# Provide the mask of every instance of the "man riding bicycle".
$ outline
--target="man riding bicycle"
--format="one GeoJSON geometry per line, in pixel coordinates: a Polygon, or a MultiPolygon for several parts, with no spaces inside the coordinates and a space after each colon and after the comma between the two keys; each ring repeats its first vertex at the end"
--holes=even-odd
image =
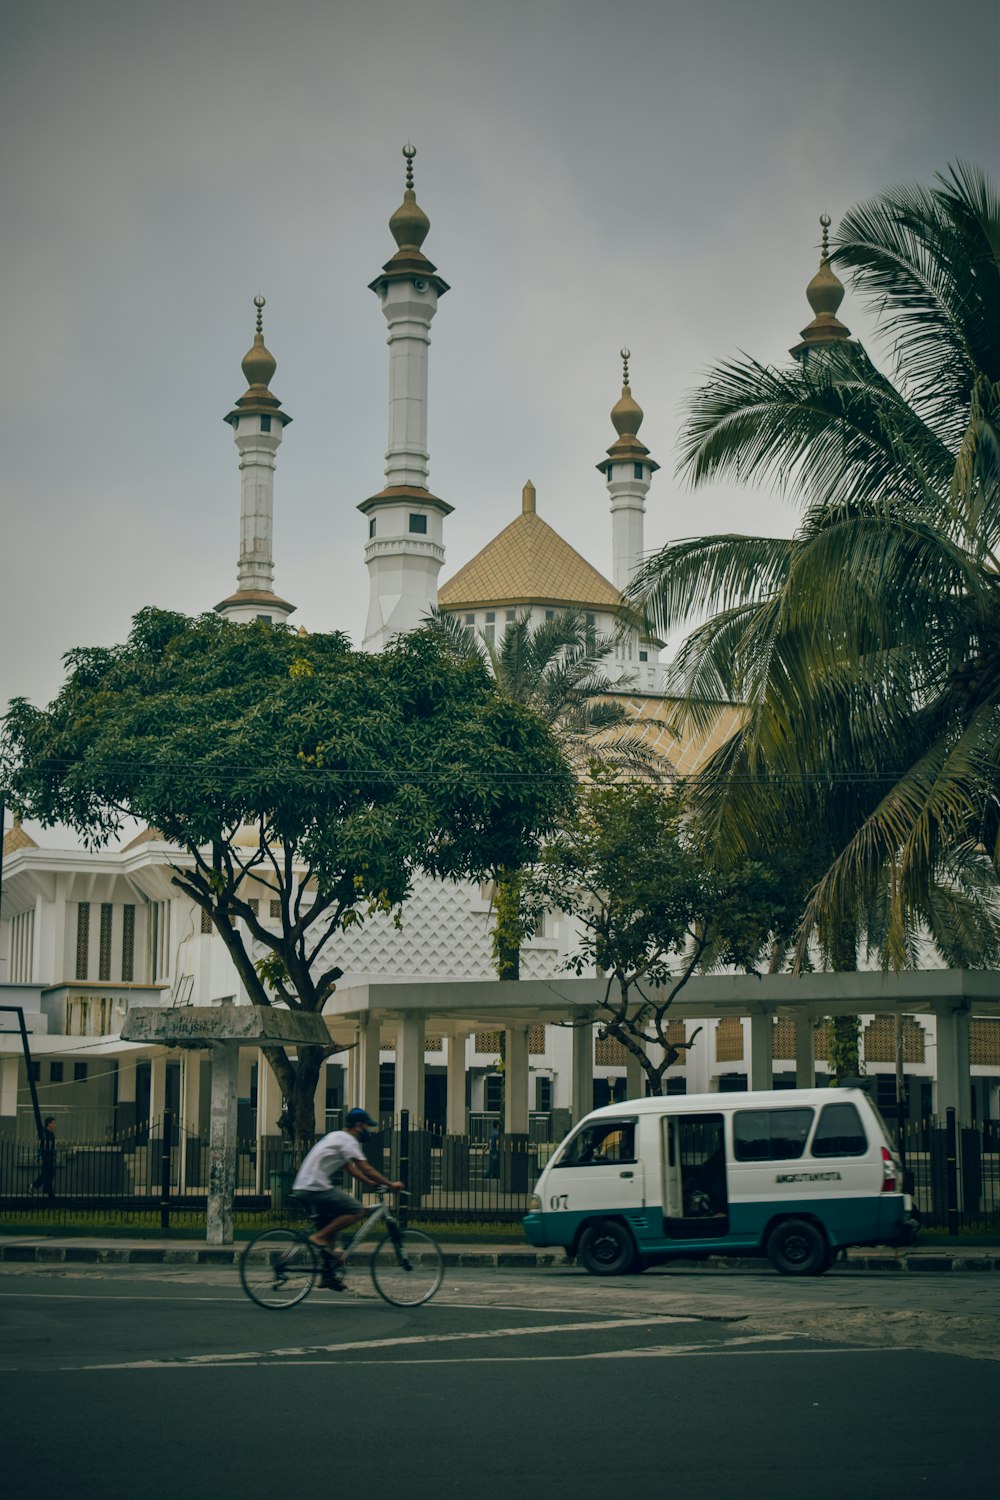
{"type": "Polygon", "coordinates": [[[377,1123],[361,1107],[348,1111],[344,1129],[328,1133],[315,1144],[303,1160],[293,1184],[293,1193],[302,1205],[315,1214],[317,1226],[309,1240],[321,1250],[323,1257],[322,1286],[332,1290],[343,1290],[343,1252],[337,1244],[340,1231],[360,1221],[365,1211],[361,1202],[331,1180],[343,1171],[362,1184],[400,1190],[404,1184],[385,1177],[366,1160],[361,1144],[370,1138],[370,1127],[378,1128],[377,1123]]]}

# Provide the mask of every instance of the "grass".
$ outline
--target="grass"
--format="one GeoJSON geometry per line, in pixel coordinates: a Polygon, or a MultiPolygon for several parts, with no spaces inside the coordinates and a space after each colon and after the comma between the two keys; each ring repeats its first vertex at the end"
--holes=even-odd
{"type": "MultiPolygon", "coordinates": [[[[67,1219],[39,1211],[0,1217],[0,1235],[35,1234],[56,1237],[78,1237],[178,1240],[203,1239],[205,1234],[205,1213],[171,1211],[169,1229],[163,1230],[154,1214],[113,1214],[89,1213],[85,1218],[67,1219]]],[[[413,1227],[421,1229],[441,1241],[456,1243],[520,1243],[523,1239],[520,1223],[486,1222],[480,1223],[427,1221],[414,1214],[407,1222],[413,1227]]],[[[283,1215],[236,1213],[235,1236],[237,1240],[247,1239],[264,1229],[302,1222],[283,1215]]]]}

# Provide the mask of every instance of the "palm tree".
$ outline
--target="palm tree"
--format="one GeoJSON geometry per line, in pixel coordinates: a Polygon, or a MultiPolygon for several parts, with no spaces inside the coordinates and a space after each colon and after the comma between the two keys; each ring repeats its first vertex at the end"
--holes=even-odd
{"type": "MultiPolygon", "coordinates": [[[[628,686],[631,678],[609,678],[602,665],[615,649],[615,638],[595,633],[582,611],[565,610],[533,626],[529,609],[520,611],[495,645],[453,615],[433,612],[424,623],[442,636],[453,650],[464,657],[478,657],[488,667],[503,695],[544,719],[557,732],[570,761],[581,774],[590,758],[635,765],[646,764],[640,745],[615,731],[626,723],[626,711],[611,696],[628,686]]],[[[494,958],[500,980],[518,980],[520,972],[520,950],[525,933],[521,901],[520,870],[497,870],[494,888],[494,958]]]]}
{"type": "MultiPolygon", "coordinates": [[[[905,186],[861,205],[847,215],[821,276],[836,262],[874,309],[890,351],[891,377],[879,370],[862,347],[841,336],[781,371],[746,358],[718,366],[691,401],[680,465],[695,485],[729,474],[748,482],[774,479],[807,503],[792,539],[722,536],[672,544],[647,565],[631,591],[653,629],[664,632],[712,614],[687,640],[676,661],[676,688],[697,723],[713,719],[720,700],[746,706],[742,724],[700,780],[697,800],[719,839],[739,847],[807,827],[826,850],[804,918],[799,951],[810,933],[819,931],[836,966],[853,964],[861,931],[880,900],[883,960],[898,967],[909,961],[913,933],[947,903],[994,899],[995,880],[982,892],[982,861],[1000,864],[1000,202],[981,172],[958,165],[929,189],[905,186]]],[[[949,953],[963,951],[955,932],[969,932],[961,920],[943,940],[949,953]]]]}

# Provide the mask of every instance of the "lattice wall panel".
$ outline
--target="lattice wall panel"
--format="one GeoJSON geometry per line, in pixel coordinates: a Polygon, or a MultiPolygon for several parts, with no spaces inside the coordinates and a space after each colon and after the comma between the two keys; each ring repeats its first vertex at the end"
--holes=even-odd
{"type": "MultiPolygon", "coordinates": [[[[896,1018],[894,1014],[881,1014],[876,1016],[863,1028],[863,1054],[866,1061],[873,1063],[894,1063],[896,1059],[896,1018]]],[[[912,1017],[903,1017],[903,1045],[904,1063],[925,1063],[925,1033],[922,1026],[912,1017]]]]}
{"type": "Polygon", "coordinates": [[[536,1055],[544,1054],[546,1049],[545,1025],[535,1025],[530,1027],[528,1038],[528,1048],[529,1054],[536,1055]]]}
{"type": "Polygon", "coordinates": [[[990,1019],[971,1019],[969,1037],[971,1064],[981,1066],[1000,1067],[1000,1020],[990,1019]]]}
{"type": "Polygon", "coordinates": [[[725,1017],[717,1023],[715,1036],[716,1058],[718,1062],[727,1062],[742,1061],[744,1057],[744,1042],[742,1021],[737,1017],[725,1017]]]}
{"type": "Polygon", "coordinates": [[[596,1065],[603,1066],[623,1066],[627,1063],[628,1051],[616,1037],[596,1038],[594,1060],[596,1065]]]}

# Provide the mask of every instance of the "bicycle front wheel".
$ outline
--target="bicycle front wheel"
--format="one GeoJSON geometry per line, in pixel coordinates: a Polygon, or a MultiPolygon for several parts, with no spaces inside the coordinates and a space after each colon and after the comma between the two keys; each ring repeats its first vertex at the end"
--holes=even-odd
{"type": "Polygon", "coordinates": [[[257,1305],[270,1310],[281,1310],[294,1306],[309,1294],[318,1276],[320,1265],[319,1254],[306,1236],[287,1229],[272,1229],[257,1235],[243,1250],[239,1264],[240,1279],[245,1292],[257,1305]]]}
{"type": "Polygon", "coordinates": [[[417,1306],[429,1300],[439,1288],[443,1279],[444,1261],[440,1248],[431,1237],[419,1231],[408,1230],[399,1231],[395,1240],[389,1235],[378,1244],[371,1261],[371,1276],[376,1289],[383,1299],[396,1306],[417,1306]]]}

